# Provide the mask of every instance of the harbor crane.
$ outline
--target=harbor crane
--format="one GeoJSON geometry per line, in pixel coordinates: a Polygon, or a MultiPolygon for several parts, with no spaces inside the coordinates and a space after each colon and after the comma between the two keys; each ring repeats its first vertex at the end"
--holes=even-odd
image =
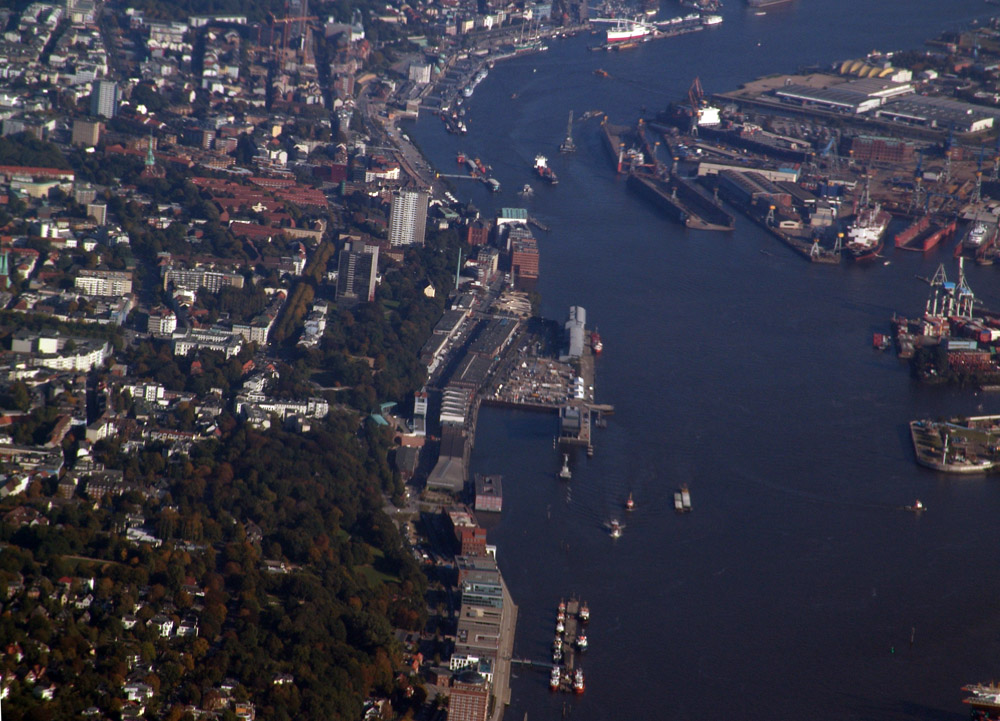
{"type": "Polygon", "coordinates": [[[697,136],[698,123],[704,102],[704,92],[700,81],[700,77],[696,76],[693,81],[689,89],[688,96],[692,114],[691,127],[690,131],[692,135],[697,136]]]}

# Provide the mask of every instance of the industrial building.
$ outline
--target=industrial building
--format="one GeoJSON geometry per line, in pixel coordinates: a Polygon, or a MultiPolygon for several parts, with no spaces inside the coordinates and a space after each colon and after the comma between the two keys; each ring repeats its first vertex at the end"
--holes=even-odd
{"type": "Polygon", "coordinates": [[[852,114],[860,114],[872,111],[886,103],[888,99],[904,95],[912,95],[914,91],[911,83],[898,83],[879,78],[867,78],[838,84],[825,88],[818,88],[801,85],[791,84],[775,89],[774,93],[782,102],[836,112],[852,114]]]}
{"type": "Polygon", "coordinates": [[[875,114],[879,118],[905,124],[931,128],[951,129],[957,132],[977,132],[992,128],[1000,115],[1000,111],[985,106],[975,105],[950,98],[935,96],[913,95],[903,98],[895,99],[877,110],[875,114]]]}

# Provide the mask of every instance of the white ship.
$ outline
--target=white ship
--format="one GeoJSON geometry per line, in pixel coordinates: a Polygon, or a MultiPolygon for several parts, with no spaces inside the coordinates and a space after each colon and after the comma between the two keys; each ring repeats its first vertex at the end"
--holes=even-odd
{"type": "Polygon", "coordinates": [[[631,20],[619,19],[615,26],[607,30],[607,43],[613,43],[631,41],[635,41],[645,37],[652,32],[652,28],[647,24],[631,20]]]}

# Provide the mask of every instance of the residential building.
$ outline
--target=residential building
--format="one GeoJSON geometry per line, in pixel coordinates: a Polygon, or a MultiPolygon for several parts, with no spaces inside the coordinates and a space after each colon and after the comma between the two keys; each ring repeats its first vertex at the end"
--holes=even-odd
{"type": "Polygon", "coordinates": [[[340,254],[339,258],[336,299],[339,304],[353,304],[359,302],[370,302],[374,300],[379,250],[378,246],[366,246],[365,241],[354,241],[347,244],[340,254]]]}
{"type": "Polygon", "coordinates": [[[393,195],[389,225],[389,238],[391,246],[423,245],[426,227],[426,221],[428,202],[428,197],[426,193],[417,191],[400,191],[393,195]]]}
{"type": "Polygon", "coordinates": [[[74,145],[86,147],[93,147],[97,145],[99,141],[102,127],[102,123],[94,121],[89,121],[77,119],[73,121],[71,142],[74,145]]]}
{"type": "Polygon", "coordinates": [[[74,282],[74,287],[84,295],[105,296],[115,296],[130,295],[132,291],[132,273],[123,271],[95,270],[82,269],[74,282]]]}
{"type": "Polygon", "coordinates": [[[105,80],[95,82],[91,96],[91,114],[107,118],[112,118],[116,116],[120,97],[120,92],[117,83],[105,80]]]}

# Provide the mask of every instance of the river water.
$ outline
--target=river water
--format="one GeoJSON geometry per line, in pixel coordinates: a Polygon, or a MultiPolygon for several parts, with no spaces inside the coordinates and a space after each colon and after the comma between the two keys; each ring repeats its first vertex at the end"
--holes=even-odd
{"type": "MultiPolygon", "coordinates": [[[[568,700],[572,719],[957,719],[966,717],[960,686],[1000,676],[1000,488],[995,480],[951,478],[916,467],[905,424],[910,418],[1000,412],[1000,396],[914,385],[903,363],[871,349],[871,332],[885,329],[892,312],[919,314],[929,289],[914,276],[930,276],[948,252],[926,257],[887,249],[888,265],[826,267],[807,264],[740,216],[733,233],[687,232],[638,199],[614,175],[595,120],[575,124],[576,155],[558,155],[568,112],[601,109],[620,124],[684,96],[696,75],[708,93],[729,90],[754,77],[862,55],[870,49],[919,48],[924,39],[987,15],[990,7],[976,0],[798,0],[760,16],[729,0],[721,27],[619,53],[588,53],[591,36],[551,41],[549,52],[498,64],[468,103],[469,136],[447,136],[439,120],[427,115],[407,128],[434,165],[449,173],[460,149],[491,164],[505,191],[494,197],[472,181],[456,181],[455,192],[490,214],[505,206],[525,206],[513,191],[533,181],[529,211],[553,228],[540,237],[542,314],[562,320],[570,304],[583,305],[603,336],[605,352],[597,361],[597,399],[617,407],[607,429],[596,430],[595,458],[573,457],[573,481],[559,483],[553,416],[482,409],[471,470],[504,474],[505,510],[489,531],[519,612],[515,655],[546,659],[559,597],[574,594],[589,601],[592,616],[585,695],[572,698],[549,694],[547,672],[516,669],[508,718],[556,719],[568,700]],[[545,153],[561,179],[556,188],[535,183],[529,167],[538,152],[545,153]],[[691,488],[694,513],[675,516],[671,497],[682,482],[691,488]],[[604,525],[614,516],[627,523],[622,538],[613,542],[604,525]],[[919,518],[901,509],[917,497],[930,509],[919,518]],[[621,507],[630,490],[638,508],[626,518],[621,507]]],[[[989,307],[1000,307],[996,268],[971,268],[970,285],[989,307]]],[[[664,17],[684,12],[664,0],[664,17]]]]}

